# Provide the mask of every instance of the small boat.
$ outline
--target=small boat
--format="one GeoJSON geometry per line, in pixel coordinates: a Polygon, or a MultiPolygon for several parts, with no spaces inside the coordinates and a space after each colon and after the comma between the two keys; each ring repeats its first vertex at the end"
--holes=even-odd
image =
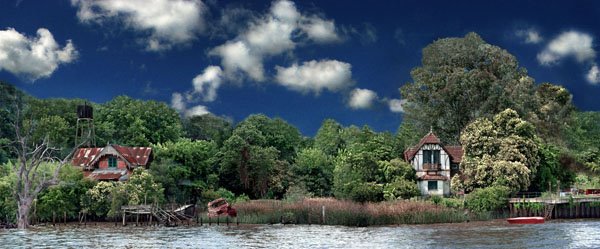
{"type": "Polygon", "coordinates": [[[519,217],[515,218],[508,218],[507,221],[511,224],[541,224],[545,222],[545,221],[544,217],[519,217]]]}

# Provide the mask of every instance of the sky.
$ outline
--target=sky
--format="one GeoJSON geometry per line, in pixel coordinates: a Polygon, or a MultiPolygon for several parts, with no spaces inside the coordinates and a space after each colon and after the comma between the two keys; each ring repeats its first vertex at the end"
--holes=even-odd
{"type": "Polygon", "coordinates": [[[600,55],[600,1],[421,1],[344,1],[340,0],[304,1],[133,0],[0,0],[0,80],[14,85],[32,95],[41,98],[81,98],[102,104],[121,94],[140,99],[163,101],[185,116],[211,114],[227,117],[238,123],[250,114],[261,113],[271,117],[279,117],[299,128],[304,135],[314,135],[324,119],[332,118],[344,125],[369,126],[377,131],[396,131],[403,117],[400,87],[411,81],[410,70],[421,65],[421,50],[435,40],[448,37],[462,37],[469,32],[476,32],[486,41],[510,52],[538,83],[549,82],[566,87],[573,95],[575,105],[582,111],[600,111],[600,55]]]}

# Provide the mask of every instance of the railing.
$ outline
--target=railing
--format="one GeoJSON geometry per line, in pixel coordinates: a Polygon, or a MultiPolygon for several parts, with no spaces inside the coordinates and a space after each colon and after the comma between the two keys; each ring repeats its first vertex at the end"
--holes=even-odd
{"type": "Polygon", "coordinates": [[[441,169],[441,165],[438,163],[424,163],[423,165],[423,169],[425,170],[429,170],[436,171],[441,169]]]}

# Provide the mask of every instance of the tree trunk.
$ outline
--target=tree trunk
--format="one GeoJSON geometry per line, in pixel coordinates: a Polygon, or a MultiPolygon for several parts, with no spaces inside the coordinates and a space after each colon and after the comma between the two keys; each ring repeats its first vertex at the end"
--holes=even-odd
{"type": "Polygon", "coordinates": [[[31,198],[24,198],[24,200],[19,201],[18,210],[17,221],[17,225],[19,229],[25,229],[29,227],[29,213],[31,208],[32,200],[31,198]]]}

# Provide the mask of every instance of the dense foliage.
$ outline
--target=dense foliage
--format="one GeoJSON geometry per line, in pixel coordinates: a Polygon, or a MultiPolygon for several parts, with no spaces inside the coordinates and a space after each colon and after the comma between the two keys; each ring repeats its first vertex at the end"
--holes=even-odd
{"type": "Polygon", "coordinates": [[[515,192],[526,189],[530,186],[532,177],[536,172],[539,162],[538,147],[535,141],[535,127],[528,122],[521,119],[517,113],[509,108],[494,116],[493,120],[481,118],[468,125],[464,130],[461,137],[464,153],[461,164],[462,171],[460,175],[455,175],[452,180],[452,186],[456,189],[463,189],[468,192],[476,188],[483,188],[489,186],[504,186],[515,192]]]}

